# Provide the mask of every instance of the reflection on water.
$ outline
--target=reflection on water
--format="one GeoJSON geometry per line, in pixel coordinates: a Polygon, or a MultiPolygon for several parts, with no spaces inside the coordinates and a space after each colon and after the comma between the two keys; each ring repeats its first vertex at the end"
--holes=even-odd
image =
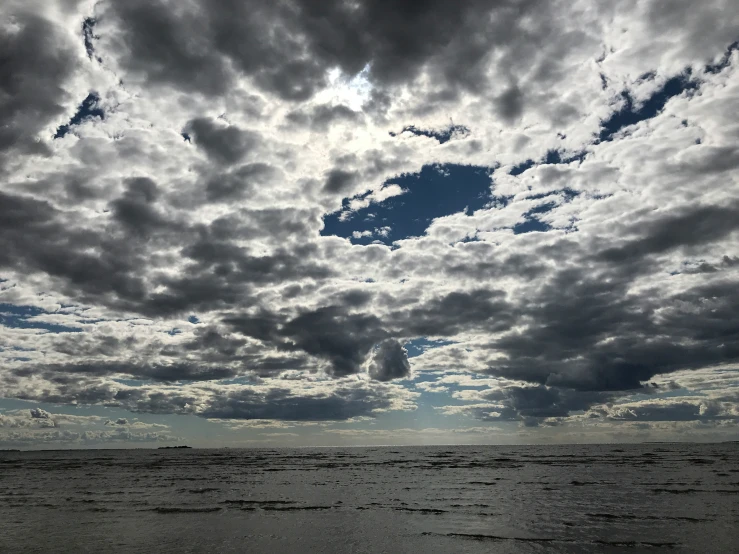
{"type": "Polygon", "coordinates": [[[180,450],[0,452],[0,552],[390,552],[630,552],[655,549],[691,552],[733,552],[739,542],[739,443],[699,445],[657,444],[644,445],[419,447],[221,450],[180,450]]]}

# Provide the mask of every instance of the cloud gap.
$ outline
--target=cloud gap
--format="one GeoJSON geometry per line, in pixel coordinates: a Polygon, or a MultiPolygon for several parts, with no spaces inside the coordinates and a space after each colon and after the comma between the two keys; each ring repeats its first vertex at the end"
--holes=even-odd
{"type": "Polygon", "coordinates": [[[396,241],[423,235],[434,219],[462,212],[470,214],[486,206],[491,201],[491,188],[490,169],[486,167],[451,164],[426,165],[417,173],[407,174],[388,180],[385,184],[396,184],[408,192],[355,211],[350,210],[350,199],[344,199],[342,210],[325,216],[321,236],[337,236],[348,238],[355,244],[369,244],[377,242],[389,245],[396,241]]]}
{"type": "Polygon", "coordinates": [[[82,24],[82,30],[85,48],[88,58],[92,61],[95,51],[93,40],[101,38],[94,34],[94,28],[97,22],[97,20],[93,18],[85,18],[82,24]]]}
{"type": "Polygon", "coordinates": [[[393,132],[389,132],[390,137],[396,137],[408,132],[415,136],[422,136],[436,139],[440,144],[444,144],[454,138],[462,138],[470,135],[470,129],[462,125],[456,125],[452,123],[448,127],[440,129],[427,129],[418,127],[414,125],[405,126],[399,133],[393,132]]]}
{"type": "Polygon", "coordinates": [[[684,73],[669,79],[652,95],[641,104],[637,104],[628,90],[621,91],[621,96],[624,105],[601,124],[601,130],[598,138],[599,142],[611,141],[618,132],[625,128],[655,117],[662,111],[669,100],[686,92],[695,90],[699,87],[699,83],[691,77],[692,72],[689,67],[684,73]]]}
{"type": "Polygon", "coordinates": [[[100,98],[95,92],[91,92],[83,101],[74,115],[67,124],[59,126],[53,138],[56,139],[62,138],[70,132],[72,127],[77,126],[87,121],[95,118],[104,119],[105,115],[104,110],[98,106],[100,98]]]}
{"type": "Polygon", "coordinates": [[[74,333],[81,332],[82,328],[68,326],[40,321],[35,320],[36,317],[47,315],[52,313],[37,307],[24,305],[19,306],[11,304],[2,303],[0,306],[0,326],[19,329],[38,329],[45,330],[51,333],[74,333]]]}

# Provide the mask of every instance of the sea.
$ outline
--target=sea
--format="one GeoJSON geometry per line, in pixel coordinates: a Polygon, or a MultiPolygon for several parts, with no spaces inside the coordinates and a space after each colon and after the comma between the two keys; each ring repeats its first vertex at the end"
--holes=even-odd
{"type": "Polygon", "coordinates": [[[739,553],[739,444],[656,444],[617,445],[451,446],[269,449],[163,449],[0,452],[0,553],[199,553],[406,553],[652,552],[739,553]]]}

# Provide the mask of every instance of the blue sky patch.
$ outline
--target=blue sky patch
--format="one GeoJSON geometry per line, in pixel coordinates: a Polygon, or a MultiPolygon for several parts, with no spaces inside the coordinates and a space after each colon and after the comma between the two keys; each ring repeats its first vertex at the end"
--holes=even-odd
{"type": "Polygon", "coordinates": [[[731,55],[734,50],[739,50],[739,41],[736,41],[729,46],[727,50],[719,61],[715,64],[708,64],[705,68],[705,72],[714,74],[718,73],[730,65],[731,61],[731,55]]]}
{"type": "MultiPolygon", "coordinates": [[[[526,199],[533,200],[538,199],[542,199],[554,196],[564,196],[565,202],[569,202],[580,195],[580,192],[569,188],[565,188],[560,190],[552,192],[548,192],[539,194],[535,194],[527,196],[526,199]]],[[[544,211],[550,211],[548,210],[539,210],[539,214],[544,211]]]]}
{"type": "Polygon", "coordinates": [[[533,232],[546,232],[551,230],[552,228],[548,223],[541,221],[536,215],[535,209],[525,213],[526,220],[524,222],[516,224],[513,228],[514,234],[523,234],[533,232]]]}
{"type": "MultiPolygon", "coordinates": [[[[559,164],[568,164],[575,161],[582,162],[587,155],[587,151],[582,151],[563,157],[563,153],[555,149],[547,151],[546,155],[544,157],[539,163],[540,165],[559,164]]],[[[513,167],[509,172],[510,175],[516,176],[535,166],[536,162],[531,159],[529,159],[513,167]]]]}
{"type": "Polygon", "coordinates": [[[516,176],[521,174],[527,170],[533,167],[535,164],[534,160],[529,159],[513,167],[509,172],[510,175],[516,176]]]}
{"type": "Polygon", "coordinates": [[[441,145],[451,140],[453,136],[463,137],[469,135],[470,131],[468,128],[462,125],[457,125],[451,124],[450,126],[444,129],[437,130],[433,129],[424,129],[411,125],[404,127],[400,133],[391,132],[389,133],[391,137],[395,137],[403,133],[408,132],[416,136],[423,136],[436,139],[441,145]]]}
{"type": "Polygon", "coordinates": [[[542,199],[552,197],[553,199],[547,202],[532,208],[524,214],[525,221],[517,224],[512,229],[515,234],[523,234],[531,232],[545,232],[550,231],[553,227],[540,219],[540,215],[545,214],[562,204],[559,197],[564,196],[564,203],[568,203],[581,194],[571,189],[566,188],[554,193],[535,194],[527,197],[527,199],[542,199]]]}
{"type": "Polygon", "coordinates": [[[0,306],[0,325],[11,328],[32,329],[42,329],[52,333],[81,332],[81,328],[67,326],[35,320],[34,317],[45,315],[50,313],[40,308],[32,306],[19,306],[3,303],[0,306]]]}
{"type": "Polygon", "coordinates": [[[538,215],[547,213],[553,209],[558,205],[558,202],[552,201],[530,209],[524,216],[526,219],[524,222],[516,224],[513,228],[514,234],[522,234],[532,232],[547,232],[553,228],[547,223],[540,220],[538,215]]]}
{"type": "Polygon", "coordinates": [[[104,119],[105,115],[103,109],[98,106],[100,99],[96,93],[91,92],[83,101],[78,110],[68,123],[63,125],[58,128],[56,133],[53,138],[56,139],[66,136],[70,131],[72,126],[76,126],[89,119],[97,118],[104,119]]]}
{"type": "Polygon", "coordinates": [[[418,357],[428,350],[455,343],[453,341],[439,340],[430,340],[424,336],[420,338],[414,339],[409,341],[404,344],[404,348],[408,351],[408,358],[418,357]]]}
{"type": "Polygon", "coordinates": [[[150,379],[136,379],[116,378],[112,378],[111,380],[118,383],[128,386],[133,387],[139,387],[151,385],[155,382],[150,379]]]}
{"type": "MultiPolygon", "coordinates": [[[[637,106],[628,90],[624,90],[621,94],[624,103],[621,109],[615,112],[606,120],[602,122],[599,141],[611,141],[614,135],[624,128],[654,117],[660,113],[670,98],[677,96],[688,90],[695,90],[698,86],[697,81],[691,79],[691,73],[689,69],[682,74],[667,80],[664,85],[649,98],[637,106]]],[[[648,78],[650,74],[644,74],[644,79],[648,78]]]]}
{"type": "Polygon", "coordinates": [[[341,210],[325,216],[322,236],[337,236],[348,238],[355,244],[369,244],[377,241],[389,245],[398,240],[422,236],[434,219],[464,211],[471,213],[491,203],[491,169],[487,167],[450,164],[440,165],[426,165],[418,173],[406,174],[388,180],[385,184],[396,184],[404,190],[402,194],[354,211],[350,210],[350,201],[368,198],[371,192],[345,199],[341,210]]]}
{"type": "Polygon", "coordinates": [[[85,18],[82,25],[82,30],[84,41],[85,48],[89,59],[92,59],[94,54],[94,49],[93,40],[100,38],[94,34],[94,27],[97,21],[93,18],[85,18]]]}

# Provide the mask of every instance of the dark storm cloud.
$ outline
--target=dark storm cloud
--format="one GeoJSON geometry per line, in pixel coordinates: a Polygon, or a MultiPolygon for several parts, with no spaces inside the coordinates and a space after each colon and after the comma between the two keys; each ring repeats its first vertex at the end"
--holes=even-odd
{"type": "MultiPolygon", "coordinates": [[[[218,95],[243,90],[241,101],[251,103],[249,117],[261,117],[255,105],[289,114],[276,125],[302,127],[321,134],[335,126],[355,130],[365,116],[342,105],[297,106],[326,85],[329,70],[366,75],[373,85],[366,111],[388,110],[397,85],[408,84],[425,72],[416,107],[418,114],[471,94],[488,95],[484,103],[497,122],[513,125],[550,89],[542,84],[563,82],[573,68],[558,41],[548,4],[537,0],[325,1],[149,0],[103,1],[94,19],[85,19],[76,49],[52,21],[20,11],[0,32],[0,172],[21,154],[48,155],[55,128],[60,162],[15,175],[9,189],[0,192],[0,268],[24,277],[22,286],[47,288],[59,299],[161,321],[197,313],[204,323],[175,339],[159,327],[161,337],[112,336],[100,326],[75,338],[42,336],[49,363],[18,362],[2,377],[17,384],[39,377],[50,387],[19,387],[17,395],[52,402],[106,403],[156,413],[190,413],[203,404],[205,417],[343,420],[390,406],[381,392],[346,388],[320,396],[300,395],[285,389],[229,391],[204,404],[195,392],[158,393],[102,384],[113,376],[164,382],[273,377],[290,368],[314,372],[325,362],[333,378],[356,374],[367,368],[375,382],[409,377],[410,366],[400,340],[426,336],[451,338],[475,332],[476,361],[490,354],[486,372],[530,383],[490,394],[486,399],[502,405],[498,418],[534,423],[543,418],[560,418],[640,389],[657,374],[739,360],[737,253],[712,247],[737,235],[739,204],[708,205],[695,199],[687,208],[638,212],[628,223],[603,223],[603,238],[573,228],[571,236],[531,250],[506,249],[507,244],[464,245],[465,257],[430,248],[421,258],[370,247],[331,261],[318,236],[322,207],[305,207],[310,193],[285,200],[284,180],[303,169],[288,145],[270,152],[261,133],[201,115],[220,107],[218,95]],[[106,117],[105,126],[136,127],[131,121],[102,113],[96,96],[69,98],[65,90],[85,52],[103,61],[87,65],[123,78],[104,98],[126,97],[128,80],[174,87],[188,143],[179,142],[178,161],[200,160],[183,184],[146,176],[159,158],[142,156],[121,172],[115,160],[106,174],[105,140],[62,138],[88,115],[106,117]],[[424,272],[429,261],[428,287],[409,300],[393,285],[378,294],[347,284],[360,259],[384,278],[424,272]],[[644,289],[649,272],[665,274],[687,266],[683,292],[644,289]],[[240,77],[248,76],[262,91],[296,103],[286,108],[269,98],[250,98],[240,77]],[[526,294],[502,292],[513,276],[526,294]],[[209,99],[205,110],[192,110],[201,94],[209,99]],[[458,280],[478,288],[450,292],[458,280]],[[440,266],[447,280],[435,279],[440,266]]],[[[316,168],[324,194],[346,196],[388,172],[401,175],[420,155],[395,143],[387,149],[356,153],[327,149],[331,165],[316,168]]],[[[706,143],[677,158],[677,168],[695,178],[696,198],[707,174],[714,180],[738,167],[737,148],[706,143]]],[[[694,6],[684,2],[675,10],[653,2],[649,26],[688,30],[687,46],[712,42],[698,18],[684,18],[694,6]]],[[[453,131],[407,127],[406,131],[447,142],[453,131]]],[[[647,100],[651,119],[666,105],[666,98],[647,100]]],[[[674,408],[674,419],[694,416],[695,406],[674,408]]],[[[137,101],[146,115],[145,100],[158,92],[144,89],[137,101]]],[[[725,77],[731,57],[715,66],[725,77]]],[[[585,41],[585,34],[573,32],[571,42],[585,41]]],[[[620,129],[626,118],[606,123],[620,129]]]]}
{"type": "Polygon", "coordinates": [[[90,201],[99,200],[103,201],[108,200],[114,196],[116,187],[110,182],[100,183],[98,168],[91,166],[86,167],[79,167],[76,171],[63,174],[55,174],[44,176],[37,180],[9,182],[8,192],[12,191],[27,194],[53,202],[60,208],[71,208],[78,207],[90,201]]]}
{"type": "Polygon", "coordinates": [[[358,308],[363,307],[372,300],[372,294],[363,290],[356,289],[345,291],[340,294],[341,303],[351,308],[358,308]]]}
{"type": "MultiPolygon", "coordinates": [[[[348,292],[341,305],[304,311],[296,316],[266,312],[226,316],[223,323],[242,336],[254,338],[286,354],[286,358],[263,356],[245,348],[242,337],[206,328],[181,347],[160,350],[167,357],[190,351],[199,357],[193,364],[147,365],[102,362],[59,366],[56,371],[98,375],[123,374],[166,381],[223,378],[253,371],[267,375],[286,369],[310,367],[307,355],[330,361],[333,376],[358,373],[374,346],[391,337],[450,336],[473,329],[503,332],[525,320],[527,330],[502,336],[488,345],[508,357],[490,364],[489,372],[544,385],[587,391],[632,391],[658,373],[739,359],[739,340],[731,320],[739,305],[732,283],[695,288],[670,299],[627,293],[637,272],[602,253],[590,258],[601,265],[589,270],[559,269],[529,298],[514,303],[501,292],[482,289],[469,292],[455,292],[402,309],[395,309],[383,318],[364,312],[370,297],[360,291],[348,292]],[[660,321],[655,315],[661,303],[660,321]]],[[[255,256],[233,239],[252,238],[272,228],[305,232],[303,215],[297,211],[253,211],[174,233],[182,254],[191,264],[185,276],[160,276],[149,284],[139,276],[137,246],[128,235],[99,235],[65,226],[65,214],[47,202],[21,196],[3,195],[0,261],[66,278],[79,296],[155,317],[189,311],[258,307],[250,296],[253,285],[296,281],[308,277],[323,279],[331,272],[309,260],[317,253],[305,246],[305,252],[277,250],[270,256],[255,256]]],[[[693,247],[706,242],[680,229],[684,225],[700,226],[708,216],[717,222],[718,231],[709,231],[713,241],[734,229],[733,208],[697,209],[653,221],[639,227],[640,236],[614,248],[629,252],[635,262],[683,244],[693,247]]],[[[163,201],[156,184],[144,178],[125,181],[123,194],[113,205],[112,217],[124,227],[145,228],[157,220],[148,209],[163,201]],[[123,201],[129,212],[119,211],[123,201]]],[[[101,338],[84,351],[95,357],[131,348],[118,339],[101,338]]],[[[385,368],[375,360],[376,376],[405,376],[402,357],[385,368]]],[[[730,268],[735,259],[728,255],[721,263],[730,268]]],[[[58,352],[74,352],[76,348],[59,345],[58,352]]],[[[559,258],[556,247],[547,254],[559,258]]],[[[570,256],[578,250],[565,246],[570,256]]]]}
{"type": "Polygon", "coordinates": [[[181,248],[181,254],[191,261],[186,275],[162,276],[157,282],[164,290],[149,295],[143,306],[148,313],[177,313],[185,310],[206,311],[237,306],[249,307],[257,303],[251,294],[251,286],[307,279],[321,279],[332,275],[331,270],[313,260],[309,255],[313,249],[309,246],[305,248],[297,247],[291,250],[280,248],[267,255],[252,255],[248,248],[236,245],[232,238],[222,239],[213,228],[200,228],[197,237],[181,248]]]}
{"type": "Polygon", "coordinates": [[[497,115],[507,123],[513,123],[522,115],[524,107],[524,100],[523,93],[518,86],[513,85],[495,99],[495,106],[497,115]]]}
{"type": "MultiPolygon", "coordinates": [[[[22,239],[23,233],[19,232],[22,228],[26,233],[42,233],[48,230],[53,231],[59,230],[59,226],[55,225],[52,219],[56,214],[54,207],[47,202],[34,199],[27,196],[10,195],[0,191],[0,228],[2,232],[0,238],[22,239]]],[[[5,240],[4,248],[0,250],[0,259],[9,265],[15,258],[11,255],[15,249],[11,247],[15,241],[5,240]]]]}
{"type": "MultiPolygon", "coordinates": [[[[739,299],[731,279],[693,287],[681,293],[668,296],[649,290],[638,293],[631,290],[635,279],[656,266],[653,257],[681,248],[697,253],[706,245],[726,238],[739,227],[739,215],[735,203],[724,206],[697,206],[657,218],[651,217],[626,230],[627,240],[585,258],[599,263],[587,269],[574,267],[558,269],[538,291],[516,306],[515,321],[527,322],[526,330],[508,333],[489,345],[506,357],[491,363],[489,373],[549,386],[582,391],[625,391],[638,389],[654,375],[739,360],[739,333],[734,322],[739,299]]],[[[719,265],[730,268],[734,258],[726,256],[719,265]]],[[[562,259],[554,252],[550,252],[551,259],[562,259]]],[[[578,254],[568,247],[570,257],[578,254]]]]}
{"type": "Polygon", "coordinates": [[[518,254],[513,254],[503,259],[490,259],[494,254],[495,249],[493,245],[480,242],[470,247],[474,256],[474,261],[460,264],[458,260],[449,260],[445,265],[445,270],[451,277],[473,277],[480,281],[487,279],[514,276],[529,280],[544,276],[547,271],[547,266],[536,257],[518,254]]]}
{"type": "Polygon", "coordinates": [[[254,303],[249,294],[251,285],[287,282],[310,278],[321,279],[331,275],[330,270],[296,253],[281,249],[270,255],[258,256],[250,255],[247,250],[230,244],[216,241],[201,240],[184,248],[181,253],[194,261],[187,276],[163,277],[158,282],[166,288],[165,292],[151,294],[148,302],[151,310],[182,311],[186,309],[206,311],[231,305],[250,305],[254,303]]]}
{"type": "MultiPolygon", "coordinates": [[[[466,0],[452,4],[441,0],[419,1],[368,0],[359,2],[298,0],[277,3],[225,0],[196,2],[187,6],[159,0],[153,3],[137,0],[126,2],[108,2],[111,9],[98,19],[102,24],[110,17],[120,27],[125,53],[121,61],[129,71],[144,74],[151,82],[171,84],[181,89],[217,95],[228,89],[234,77],[232,71],[250,76],[262,89],[290,100],[305,100],[327,84],[327,69],[338,67],[351,76],[370,66],[369,77],[378,85],[406,83],[426,67],[451,90],[460,88],[479,91],[485,81],[480,67],[494,48],[520,36],[535,40],[540,36],[535,29],[520,24],[526,15],[545,8],[546,4],[536,1],[490,0],[466,0]]],[[[540,26],[547,21],[542,15],[534,27],[540,26]]]]}
{"type": "MultiPolygon", "coordinates": [[[[371,358],[371,377],[384,381],[408,376],[410,369],[405,351],[397,341],[389,339],[390,333],[378,317],[365,313],[352,313],[349,309],[365,306],[371,296],[361,291],[349,291],[341,296],[345,304],[304,311],[293,317],[263,311],[246,315],[227,315],[221,320],[229,329],[220,329],[208,326],[196,329],[194,338],[177,346],[160,347],[160,354],[176,360],[189,352],[198,356],[199,361],[167,364],[144,364],[133,362],[108,362],[71,364],[49,368],[53,372],[46,377],[52,379],[54,372],[98,375],[125,374],[137,378],[165,381],[220,379],[253,372],[266,376],[286,370],[310,367],[308,355],[329,361],[331,374],[337,377],[358,373],[376,344],[377,348],[371,358]],[[248,343],[243,337],[255,339],[286,354],[280,357],[270,356],[254,345],[248,343]]],[[[426,308],[412,310],[403,316],[411,321],[405,333],[426,334],[427,330],[454,332],[486,321],[501,309],[490,301],[495,295],[478,291],[470,294],[453,293],[436,301],[426,308]]],[[[170,297],[154,295],[138,309],[160,314],[162,309],[174,309],[173,303],[180,301],[188,307],[197,306],[198,298],[194,292],[204,295],[203,301],[210,307],[217,305],[219,291],[217,287],[205,288],[191,277],[186,280],[195,290],[179,291],[169,282],[170,297]]],[[[98,336],[94,342],[84,341],[66,346],[59,341],[55,345],[55,351],[91,356],[122,356],[131,349],[138,350],[143,346],[131,343],[131,339],[98,336]]],[[[222,262],[227,255],[208,248],[207,253],[222,262]]],[[[31,374],[35,371],[26,367],[17,370],[19,375],[31,374]]],[[[227,289],[237,293],[238,289],[232,287],[227,289]]]]}
{"type": "MultiPolygon", "coordinates": [[[[76,340],[54,335],[46,345],[51,351],[79,358],[93,358],[83,363],[51,364],[41,367],[26,365],[15,370],[15,376],[24,377],[39,374],[52,381],[59,382],[60,375],[79,375],[104,376],[122,374],[134,378],[161,381],[201,381],[227,378],[251,373],[263,376],[272,376],[289,369],[316,369],[311,356],[331,362],[331,373],[336,376],[358,373],[371,348],[388,335],[375,316],[351,313],[337,305],[301,313],[294,317],[262,311],[248,315],[225,315],[222,320],[226,327],[211,325],[198,326],[193,332],[193,338],[174,344],[166,344],[154,335],[146,341],[129,336],[83,335],[76,340]],[[128,359],[131,352],[152,356],[158,354],[173,361],[158,363],[142,363],[138,358],[128,359]],[[261,342],[247,341],[246,336],[261,342]],[[277,354],[268,347],[278,349],[277,354]]],[[[359,291],[349,291],[341,296],[348,308],[366,305],[370,297],[359,291]]],[[[152,310],[152,316],[161,314],[162,299],[154,295],[148,303],[137,306],[141,310],[152,310]]],[[[204,301],[211,308],[217,302],[219,290],[197,288],[197,292],[205,295],[204,301]]],[[[402,361],[400,366],[384,368],[383,381],[402,374],[402,361]]],[[[179,298],[191,308],[199,300],[194,294],[184,294],[179,298]]],[[[231,305],[223,304],[233,311],[239,301],[244,305],[245,299],[235,297],[231,305]]],[[[174,303],[178,296],[169,299],[174,303]]]]}
{"type": "Polygon", "coordinates": [[[273,314],[265,313],[256,316],[234,317],[224,319],[224,323],[231,325],[234,330],[251,337],[270,343],[279,348],[287,351],[300,350],[310,355],[328,360],[331,364],[331,373],[337,377],[358,373],[372,347],[388,336],[379,318],[373,315],[349,313],[341,306],[329,306],[314,310],[306,311],[289,320],[273,314]]]}
{"type": "Polygon", "coordinates": [[[136,379],[151,380],[163,382],[192,381],[205,381],[230,378],[239,375],[239,370],[233,367],[217,366],[210,366],[203,364],[184,361],[169,364],[116,361],[102,360],[98,362],[93,362],[62,364],[48,364],[38,368],[27,366],[13,370],[12,374],[22,378],[40,374],[49,381],[57,384],[63,389],[70,386],[74,387],[76,383],[74,376],[103,377],[117,375],[125,375],[136,379]]]}
{"type": "Polygon", "coordinates": [[[155,206],[159,194],[157,184],[149,178],[142,177],[129,179],[125,182],[126,189],[122,197],[113,201],[111,205],[113,217],[132,234],[141,235],[149,235],[159,229],[170,227],[168,220],[155,206]]]}
{"type": "Polygon", "coordinates": [[[499,408],[470,408],[470,412],[479,419],[495,421],[495,420],[523,421],[527,426],[536,425],[538,420],[546,418],[554,418],[567,417],[572,411],[584,411],[594,405],[609,402],[616,394],[598,391],[580,391],[566,388],[539,386],[514,386],[494,391],[483,395],[484,399],[498,404],[499,408]]]}
{"type": "Polygon", "coordinates": [[[593,392],[584,392],[560,388],[536,386],[532,387],[513,387],[505,390],[504,402],[521,417],[549,417],[566,416],[572,411],[580,411],[586,409],[595,403],[602,403],[610,398],[609,394],[597,391],[593,392]]]}
{"type": "Polygon", "coordinates": [[[691,207],[680,212],[655,219],[649,219],[640,225],[642,237],[625,241],[622,245],[609,248],[600,252],[598,256],[601,260],[614,263],[627,262],[650,255],[663,253],[679,247],[694,247],[714,242],[739,229],[739,203],[734,203],[727,206],[708,205],[691,207]]]}
{"type": "Polygon", "coordinates": [[[501,330],[509,327],[513,320],[514,307],[508,303],[502,291],[479,289],[468,292],[452,292],[406,311],[394,312],[390,318],[397,326],[399,335],[411,337],[420,336],[450,336],[470,328],[482,326],[491,330],[501,330]]]}
{"type": "Polygon", "coordinates": [[[252,373],[266,377],[275,375],[287,370],[307,368],[311,365],[306,355],[299,353],[278,356],[272,355],[260,345],[248,342],[242,335],[234,335],[225,329],[209,326],[205,326],[195,330],[193,339],[177,346],[171,345],[167,346],[160,351],[161,354],[175,360],[185,355],[190,357],[197,356],[203,367],[200,372],[207,373],[210,367],[220,364],[233,368],[233,373],[243,374],[252,373]]]}
{"type": "MultiPolygon", "coordinates": [[[[137,413],[170,414],[188,414],[206,418],[229,419],[271,419],[293,421],[316,421],[345,420],[356,417],[372,417],[377,410],[389,409],[394,401],[393,395],[386,385],[380,384],[370,387],[357,381],[323,389],[294,390],[283,386],[252,387],[248,386],[221,386],[202,383],[192,386],[162,388],[150,387],[126,387],[110,381],[104,381],[88,376],[72,376],[64,381],[61,377],[53,382],[54,390],[50,388],[18,392],[15,397],[20,399],[51,403],[73,403],[78,405],[99,404],[118,407],[137,413]]],[[[124,426],[119,420],[107,425],[124,426]]],[[[7,381],[0,380],[0,387],[7,386],[7,381]]],[[[5,424],[0,413],[0,427],[5,424]]]]}
{"type": "Polygon", "coordinates": [[[201,327],[194,331],[195,339],[184,344],[184,349],[192,351],[204,351],[209,350],[217,352],[225,357],[233,357],[246,343],[245,339],[226,336],[216,328],[208,327],[201,327]]]}
{"type": "Polygon", "coordinates": [[[40,408],[36,408],[34,409],[30,409],[30,414],[31,418],[36,419],[52,419],[52,414],[40,408]]]}
{"type": "MultiPolygon", "coordinates": [[[[649,306],[641,304],[640,299],[628,296],[626,292],[630,280],[610,281],[590,278],[584,271],[569,269],[560,272],[535,295],[519,308],[529,324],[527,330],[505,335],[493,344],[507,355],[508,360],[496,362],[491,370],[507,377],[522,379],[543,384],[566,371],[570,374],[585,362],[578,359],[583,355],[592,355],[597,351],[596,346],[604,337],[626,335],[637,339],[654,330],[649,319],[649,306]]],[[[633,388],[638,385],[639,376],[625,370],[617,383],[607,383],[605,378],[599,380],[595,374],[603,368],[581,367],[583,386],[588,386],[586,381],[592,378],[594,387],[633,388]]],[[[612,364],[622,358],[616,357],[612,364]]]]}
{"type": "Polygon", "coordinates": [[[44,140],[39,140],[39,133],[46,127],[58,120],[63,115],[68,94],[63,87],[74,71],[76,63],[73,46],[58,27],[48,20],[24,10],[15,10],[10,13],[17,29],[10,25],[0,26],[0,112],[0,171],[17,153],[49,155],[51,151],[44,140]]]}
{"type": "Polygon", "coordinates": [[[330,193],[339,193],[346,194],[353,188],[359,177],[358,173],[350,171],[346,171],[341,169],[333,169],[326,174],[323,190],[330,193]]]}
{"type": "Polygon", "coordinates": [[[328,277],[332,271],[313,260],[316,248],[310,245],[275,250],[271,255],[253,255],[246,247],[235,245],[234,240],[274,234],[278,237],[308,231],[304,212],[297,210],[261,210],[245,212],[246,218],[220,218],[209,226],[189,225],[166,216],[166,205],[162,205],[157,185],[148,178],[135,178],[125,181],[123,195],[111,203],[111,225],[94,229],[76,226],[87,221],[75,219],[75,212],[62,211],[48,202],[25,196],[0,193],[0,266],[31,272],[43,272],[57,279],[70,296],[89,302],[155,317],[161,317],[189,310],[207,311],[228,306],[254,304],[250,294],[252,285],[328,277]],[[189,262],[187,274],[161,274],[149,276],[141,269],[168,264],[165,255],[156,254],[156,246],[178,250],[181,257],[189,262]]]}
{"type": "MultiPolygon", "coordinates": [[[[479,346],[499,354],[488,364],[488,374],[530,382],[533,386],[496,393],[488,399],[502,404],[500,417],[534,423],[541,418],[558,417],[638,391],[651,392],[644,386],[653,376],[683,369],[694,369],[739,360],[739,331],[735,322],[739,301],[733,276],[734,256],[726,255],[713,265],[727,273],[723,280],[693,286],[679,293],[666,294],[664,290],[634,289],[635,282],[651,271],[661,271],[658,256],[681,249],[697,257],[709,245],[725,239],[739,227],[735,204],[720,206],[696,206],[658,217],[643,215],[619,234],[628,238],[604,250],[597,241],[591,245],[595,254],[565,238],[541,249],[540,256],[521,259],[511,269],[518,267],[524,275],[531,270],[541,284],[516,301],[484,289],[474,293],[455,293],[393,314],[395,336],[450,336],[471,328],[503,334],[479,346]]],[[[450,266],[452,273],[491,280],[509,274],[503,261],[480,261],[467,266],[450,266]]],[[[474,408],[477,417],[488,418],[489,408],[474,408]]],[[[470,247],[485,257],[486,249],[471,242],[470,247]]]]}
{"type": "Polygon", "coordinates": [[[701,175],[731,171],[736,171],[739,166],[739,147],[735,146],[726,146],[722,147],[714,146],[705,146],[701,151],[702,156],[696,160],[692,160],[688,163],[681,164],[681,168],[697,175],[701,175]]]}
{"type": "Polygon", "coordinates": [[[261,162],[257,162],[244,165],[231,172],[217,175],[209,179],[206,188],[206,196],[210,202],[230,202],[243,199],[249,194],[280,175],[280,171],[271,165],[261,162]]]}
{"type": "Polygon", "coordinates": [[[530,324],[525,331],[510,333],[492,342],[490,346],[507,357],[491,363],[488,371],[493,374],[553,387],[546,390],[572,389],[582,393],[619,393],[643,389],[644,383],[654,376],[682,369],[694,369],[739,360],[739,333],[735,324],[735,314],[739,306],[739,296],[732,281],[697,287],[657,302],[652,290],[639,295],[627,293],[628,281],[620,282],[593,279],[573,270],[561,274],[523,307],[523,315],[530,324]]]}
{"type": "Polygon", "coordinates": [[[708,263],[703,262],[698,266],[693,268],[689,268],[683,272],[687,273],[714,273],[718,271],[717,267],[708,263]]]}
{"type": "Polygon", "coordinates": [[[70,288],[73,295],[87,295],[110,301],[110,295],[129,301],[141,301],[145,294],[145,285],[138,268],[145,267],[143,252],[135,252],[135,245],[122,240],[114,234],[106,235],[95,233],[83,228],[77,229],[67,219],[69,214],[61,211],[48,202],[27,197],[0,193],[0,266],[29,271],[39,271],[63,279],[70,288]]]}
{"type": "Polygon", "coordinates": [[[380,343],[372,354],[372,359],[369,368],[369,375],[374,379],[380,381],[389,381],[395,379],[408,377],[411,371],[408,359],[407,352],[397,340],[392,339],[388,339],[380,343]]]}
{"type": "Polygon", "coordinates": [[[343,420],[363,416],[371,416],[375,410],[386,408],[392,403],[389,398],[378,391],[353,387],[340,387],[328,394],[317,396],[297,396],[288,389],[272,388],[265,392],[248,390],[230,392],[217,396],[200,415],[209,418],[232,419],[272,419],[294,421],[312,421],[343,420]]]}
{"type": "Polygon", "coordinates": [[[255,132],[241,129],[233,125],[227,125],[219,121],[207,118],[199,118],[188,121],[183,130],[192,137],[197,147],[202,148],[212,161],[227,164],[234,164],[238,162],[249,152],[259,145],[261,138],[259,134],[255,132]]]}
{"type": "Polygon", "coordinates": [[[359,112],[356,112],[343,105],[337,105],[333,106],[322,104],[306,110],[295,110],[287,114],[286,119],[289,123],[308,127],[312,130],[325,132],[334,122],[359,121],[363,115],[359,112]]]}
{"type": "MultiPolygon", "coordinates": [[[[203,37],[203,30],[207,28],[207,21],[202,19],[199,10],[176,9],[164,2],[141,1],[109,2],[114,17],[121,22],[124,43],[129,49],[124,63],[130,71],[146,73],[152,82],[164,82],[208,94],[222,94],[231,84],[230,73],[226,66],[226,62],[203,37]],[[195,41],[194,47],[187,47],[195,41]]],[[[98,25],[106,23],[106,17],[99,17],[98,25]]]]}
{"type": "Polygon", "coordinates": [[[297,347],[310,354],[328,358],[331,362],[334,375],[339,376],[357,373],[371,347],[388,334],[381,327],[381,321],[374,315],[356,314],[348,314],[335,307],[329,307],[301,314],[282,326],[281,334],[294,343],[297,347]]]}
{"type": "Polygon", "coordinates": [[[105,357],[109,358],[129,352],[137,347],[137,339],[133,336],[120,337],[98,333],[92,335],[85,333],[78,333],[73,339],[65,334],[58,334],[53,337],[50,344],[50,348],[54,351],[68,356],[100,358],[105,357]]]}
{"type": "MultiPolygon", "coordinates": [[[[738,420],[737,416],[726,412],[727,405],[716,399],[698,399],[692,398],[682,399],[678,397],[665,399],[638,402],[593,409],[591,413],[595,416],[618,421],[697,421],[738,420]]],[[[734,405],[737,399],[733,399],[730,405],[734,405]]]]}
{"type": "MultiPolygon", "coordinates": [[[[285,241],[291,238],[308,236],[315,228],[315,224],[310,220],[317,221],[317,211],[313,209],[305,209],[297,207],[288,208],[242,209],[232,211],[228,214],[214,220],[206,230],[199,230],[201,237],[205,233],[213,240],[225,241],[234,240],[248,240],[271,237],[280,241],[285,241]]],[[[306,257],[316,256],[317,253],[312,245],[295,246],[297,253],[306,257]]]]}

